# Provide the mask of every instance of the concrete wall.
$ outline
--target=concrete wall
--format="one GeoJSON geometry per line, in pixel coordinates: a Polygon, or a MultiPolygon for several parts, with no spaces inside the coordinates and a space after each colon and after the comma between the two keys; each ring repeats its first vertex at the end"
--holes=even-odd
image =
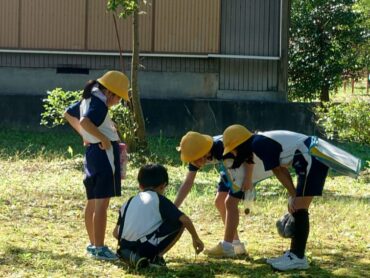
{"type": "Polygon", "coordinates": [[[192,73],[178,72],[174,73],[170,72],[140,72],[139,76],[140,80],[140,94],[142,98],[171,99],[175,98],[178,99],[211,98],[216,98],[218,89],[218,74],[214,73],[192,73]]]}
{"type": "MultiPolygon", "coordinates": [[[[142,105],[148,134],[157,134],[161,133],[167,136],[181,136],[189,130],[193,130],[211,134],[221,134],[227,126],[236,123],[245,125],[252,130],[261,130],[284,129],[300,132],[311,135],[317,133],[313,119],[312,105],[296,103],[284,103],[264,102],[213,100],[178,100],[174,99],[170,100],[148,99],[143,98],[142,105]]],[[[40,117],[42,110],[42,100],[43,96],[5,95],[0,95],[0,126],[7,126],[11,125],[24,126],[39,127],[40,117]]]]}
{"type": "MultiPolygon", "coordinates": [[[[57,87],[61,87],[65,90],[82,90],[87,80],[99,78],[107,70],[90,70],[88,74],[65,74],[57,73],[56,69],[46,68],[22,68],[0,67],[0,78],[1,90],[0,94],[15,95],[39,95],[44,93],[57,87]]],[[[140,86],[140,93],[143,98],[151,98],[170,99],[174,98],[191,99],[195,97],[200,98],[216,98],[218,87],[218,73],[166,72],[139,72],[140,86]]]]}

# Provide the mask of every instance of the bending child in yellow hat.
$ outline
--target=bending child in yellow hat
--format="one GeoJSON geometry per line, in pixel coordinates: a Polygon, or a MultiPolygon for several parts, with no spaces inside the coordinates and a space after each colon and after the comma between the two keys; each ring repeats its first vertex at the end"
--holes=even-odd
{"type": "Polygon", "coordinates": [[[346,175],[357,177],[361,162],[359,159],[319,138],[285,130],[278,130],[265,132],[261,132],[251,135],[248,129],[240,125],[233,125],[226,128],[223,134],[224,144],[224,151],[222,155],[233,154],[236,161],[246,161],[252,154],[262,160],[265,170],[267,171],[271,170],[277,178],[289,193],[288,208],[294,219],[295,225],[295,230],[291,240],[290,249],[285,252],[281,257],[266,260],[274,268],[282,271],[294,269],[307,269],[309,266],[305,253],[306,245],[309,233],[309,215],[308,210],[314,196],[321,196],[322,194],[329,167],[341,172],[346,175]],[[297,175],[297,186],[295,187],[291,176],[288,170],[289,167],[293,167],[297,175]]]}
{"type": "MultiPolygon", "coordinates": [[[[213,248],[204,250],[204,254],[215,257],[233,257],[236,255],[241,255],[246,253],[245,245],[239,239],[237,231],[237,227],[239,223],[239,215],[238,204],[244,195],[244,191],[252,188],[251,178],[245,178],[241,189],[235,192],[227,185],[228,182],[225,173],[220,172],[220,179],[217,194],[215,200],[215,205],[218,210],[225,225],[224,239],[213,248]]],[[[188,194],[193,185],[198,170],[207,164],[213,164],[221,162],[223,158],[224,147],[222,140],[222,136],[217,136],[213,137],[195,132],[191,131],[183,136],[178,149],[181,153],[181,161],[189,163],[188,172],[185,179],[178,192],[174,204],[179,207],[188,194]]],[[[253,164],[244,163],[241,167],[245,167],[246,174],[252,173],[253,164]]]]}

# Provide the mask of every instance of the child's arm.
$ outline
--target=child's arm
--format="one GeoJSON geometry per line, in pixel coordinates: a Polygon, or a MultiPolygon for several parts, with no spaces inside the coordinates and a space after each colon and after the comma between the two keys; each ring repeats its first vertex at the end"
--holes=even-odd
{"type": "Polygon", "coordinates": [[[174,203],[176,207],[180,207],[180,206],[188,194],[192,187],[196,176],[197,171],[189,171],[186,176],[185,180],[179,189],[175,200],[174,203]]]}
{"type": "Polygon", "coordinates": [[[113,231],[113,235],[117,240],[118,238],[119,226],[117,225],[116,225],[113,231]]]}
{"type": "Polygon", "coordinates": [[[97,138],[101,141],[100,145],[101,149],[105,150],[111,148],[111,143],[109,139],[103,134],[102,134],[96,126],[92,123],[90,119],[86,117],[82,117],[80,120],[80,124],[82,128],[92,135],[97,138]]]}
{"type": "Polygon", "coordinates": [[[193,246],[197,254],[198,254],[203,251],[204,247],[204,245],[202,241],[200,239],[190,218],[183,214],[179,219],[187,230],[188,230],[192,237],[192,240],[193,246]]]}
{"type": "Polygon", "coordinates": [[[67,121],[72,127],[75,130],[82,136],[81,131],[81,127],[79,119],[70,115],[66,110],[64,113],[64,117],[67,121]]]}
{"type": "Polygon", "coordinates": [[[246,162],[244,162],[243,165],[245,171],[244,171],[245,173],[242,187],[242,191],[246,191],[252,189],[253,187],[253,183],[252,178],[253,174],[254,164],[250,164],[246,162]]]}
{"type": "Polygon", "coordinates": [[[287,168],[286,168],[282,166],[278,166],[272,170],[275,175],[280,182],[287,190],[289,194],[288,205],[288,210],[291,214],[292,213],[296,210],[295,206],[295,202],[296,190],[291,176],[287,168]]]}
{"type": "Polygon", "coordinates": [[[282,185],[286,188],[288,192],[291,197],[295,197],[296,193],[296,189],[295,189],[293,181],[288,169],[282,166],[275,167],[277,168],[272,169],[273,172],[282,185]]]}

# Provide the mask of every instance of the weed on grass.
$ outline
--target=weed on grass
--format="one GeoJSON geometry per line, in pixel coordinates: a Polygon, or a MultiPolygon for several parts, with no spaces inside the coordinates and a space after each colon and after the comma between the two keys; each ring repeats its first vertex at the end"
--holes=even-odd
{"type": "MultiPolygon", "coordinates": [[[[247,245],[248,255],[232,259],[211,259],[202,254],[194,255],[190,236],[187,231],[166,257],[168,268],[137,271],[120,262],[106,262],[93,260],[84,253],[88,240],[84,226],[85,193],[82,183],[83,146],[78,136],[69,131],[25,132],[17,130],[1,130],[0,135],[0,277],[7,277],[368,277],[370,272],[370,241],[369,212],[370,204],[368,166],[363,169],[363,175],[356,180],[331,174],[326,183],[323,197],[315,199],[310,211],[311,230],[307,248],[307,254],[311,267],[305,271],[275,272],[265,262],[265,258],[281,255],[289,246],[289,241],[278,236],[275,226],[276,220],[286,212],[286,192],[276,179],[272,178],[259,183],[257,187],[257,199],[249,216],[240,215],[239,236],[247,245]],[[73,147],[73,153],[67,150],[73,147]]],[[[212,247],[223,237],[223,224],[213,203],[218,181],[217,168],[210,167],[198,173],[195,185],[180,208],[191,217],[206,247],[212,247]]],[[[187,166],[181,164],[175,148],[179,141],[175,138],[149,138],[152,158],[164,164],[169,171],[170,183],[166,193],[170,200],[174,199],[187,171],[187,166]]],[[[139,165],[129,163],[128,176],[123,182],[122,197],[112,199],[108,212],[106,244],[114,250],[116,242],[111,234],[117,220],[117,212],[124,201],[138,192],[136,178],[139,165]]],[[[354,152],[362,153],[363,159],[369,161],[368,151],[353,147],[354,152]]]]}

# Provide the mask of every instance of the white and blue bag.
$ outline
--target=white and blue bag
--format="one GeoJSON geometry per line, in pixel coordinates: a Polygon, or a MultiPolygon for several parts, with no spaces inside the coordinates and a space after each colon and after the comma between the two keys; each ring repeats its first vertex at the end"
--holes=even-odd
{"type": "Polygon", "coordinates": [[[359,175],[361,167],[361,159],[360,159],[345,151],[319,138],[315,136],[311,136],[311,143],[309,147],[309,154],[317,158],[321,162],[330,168],[344,175],[349,176],[356,179],[359,175]]]}

